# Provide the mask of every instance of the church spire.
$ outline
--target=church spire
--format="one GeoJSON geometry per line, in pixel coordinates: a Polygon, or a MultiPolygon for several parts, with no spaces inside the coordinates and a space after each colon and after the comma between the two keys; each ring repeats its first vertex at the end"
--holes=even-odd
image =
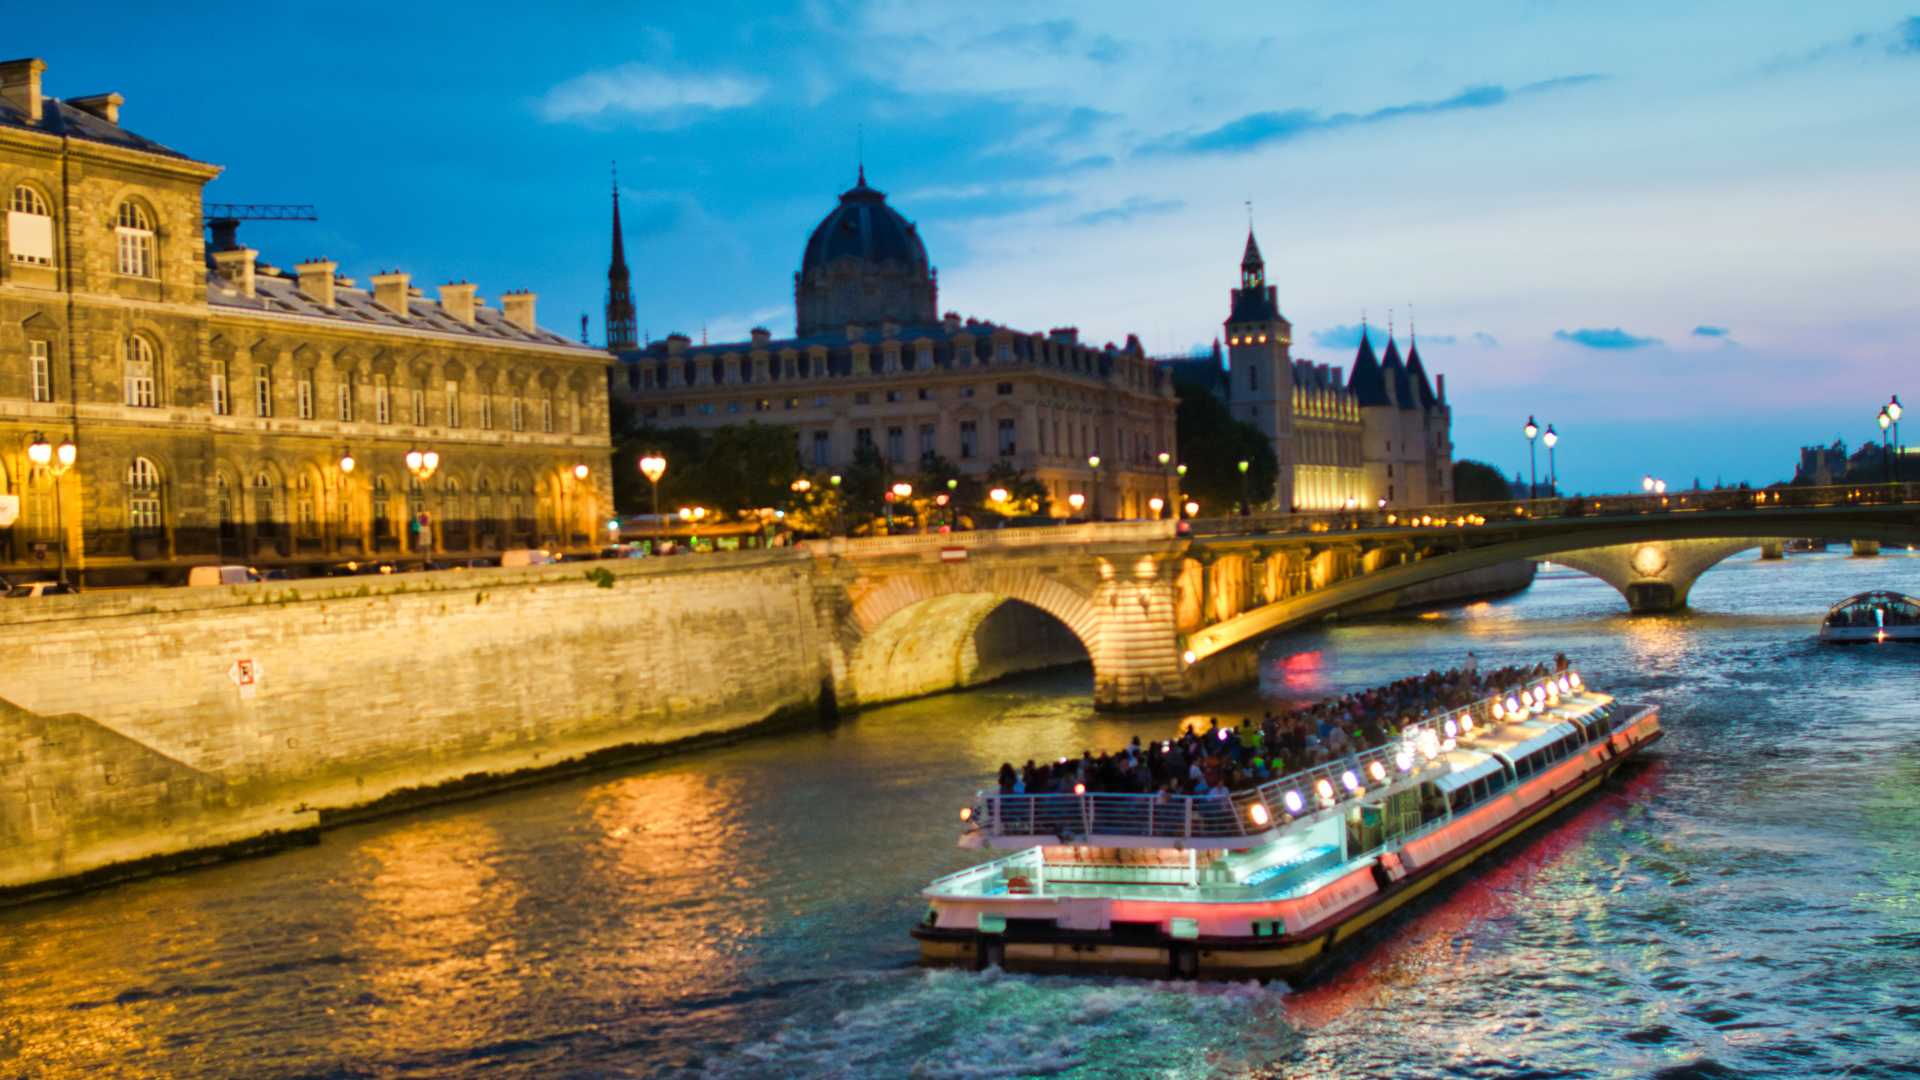
{"type": "Polygon", "coordinates": [[[1258,246],[1251,223],[1242,262],[1242,288],[1259,289],[1264,283],[1264,261],[1258,246]]]}
{"type": "Polygon", "coordinates": [[[616,166],[613,175],[612,200],[612,245],[605,314],[606,346],[611,352],[637,348],[637,315],[631,289],[629,270],[626,263],[620,215],[616,166]]]}

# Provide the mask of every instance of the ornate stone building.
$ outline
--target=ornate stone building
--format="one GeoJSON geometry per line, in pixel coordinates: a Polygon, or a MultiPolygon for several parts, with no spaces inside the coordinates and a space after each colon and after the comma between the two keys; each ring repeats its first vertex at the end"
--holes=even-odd
{"type": "Polygon", "coordinates": [[[1240,287],[1232,291],[1224,358],[1217,341],[1211,358],[1160,361],[1184,380],[1205,387],[1227,404],[1233,416],[1260,429],[1272,442],[1279,469],[1272,506],[1279,509],[1320,510],[1362,506],[1410,506],[1452,501],[1450,411],[1444,396],[1444,378],[1436,394],[1413,347],[1405,364],[1390,336],[1385,365],[1376,357],[1366,329],[1349,378],[1342,368],[1291,357],[1291,325],[1278,308],[1276,287],[1267,284],[1263,258],[1251,229],[1242,258],[1240,287]]]}
{"type": "Polygon", "coordinates": [[[449,283],[430,301],[399,271],[374,275],[365,289],[321,258],[278,270],[235,242],[206,251],[201,190],[220,170],[128,131],[119,125],[119,94],[61,101],[41,94],[41,60],[0,62],[0,190],[8,200],[0,257],[0,574],[48,574],[61,564],[93,581],[170,580],[192,563],[313,564],[383,553],[479,553],[520,546],[594,544],[610,501],[606,355],[537,328],[533,293],[508,293],[499,308],[487,308],[470,283],[449,283]],[[59,477],[27,454],[36,437],[76,448],[74,466],[59,477]],[[439,469],[422,485],[403,462],[412,449],[437,453],[439,469]]]}
{"type": "Polygon", "coordinates": [[[810,235],[796,279],[796,337],[779,339],[757,329],[746,342],[696,345],[680,334],[640,349],[619,350],[614,386],[641,421],[653,425],[706,427],[754,422],[792,427],[802,468],[823,473],[844,470],[865,445],[901,471],[913,471],[928,453],[945,457],[969,475],[982,476],[998,461],[1029,472],[1049,489],[1056,514],[1068,514],[1068,496],[1080,493],[1104,517],[1150,517],[1149,499],[1170,491],[1158,454],[1174,450],[1174,398],[1170,379],[1149,360],[1133,336],[1123,346],[1082,344],[1073,327],[1037,333],[936,311],[936,275],[914,225],[887,205],[884,194],[868,186],[864,174],[810,235]]]}

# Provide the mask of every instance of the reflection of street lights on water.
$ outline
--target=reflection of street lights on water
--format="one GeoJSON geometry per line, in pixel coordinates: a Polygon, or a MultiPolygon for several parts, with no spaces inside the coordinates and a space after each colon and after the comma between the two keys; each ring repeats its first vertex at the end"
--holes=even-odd
{"type": "Polygon", "coordinates": [[[27,449],[28,460],[34,465],[46,469],[53,479],[56,515],[56,532],[59,543],[57,581],[64,586],[67,582],[65,552],[67,538],[64,531],[63,503],[60,479],[77,461],[77,446],[69,439],[64,439],[57,448],[49,444],[41,433],[36,432],[27,449]]]}

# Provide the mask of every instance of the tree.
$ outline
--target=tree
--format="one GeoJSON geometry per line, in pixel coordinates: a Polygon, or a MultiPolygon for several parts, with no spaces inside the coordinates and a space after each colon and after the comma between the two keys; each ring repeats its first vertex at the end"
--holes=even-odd
{"type": "Polygon", "coordinates": [[[1503,502],[1512,498],[1512,491],[1507,481],[1497,468],[1479,461],[1468,459],[1460,459],[1453,464],[1453,488],[1456,502],[1503,502]]]}
{"type": "Polygon", "coordinates": [[[661,482],[661,506],[664,514],[681,505],[701,505],[727,513],[784,505],[790,497],[790,484],[801,474],[791,429],[751,423],[703,430],[683,427],[667,429],[642,428],[625,435],[618,444],[614,474],[616,506],[624,513],[645,513],[651,510],[651,487],[637,469],[639,456],[657,452],[667,457],[668,469],[661,482]]]}
{"type": "Polygon", "coordinates": [[[1244,489],[1237,462],[1244,460],[1250,462],[1245,489],[1250,506],[1257,507],[1271,500],[1279,468],[1271,443],[1259,428],[1233,418],[1225,403],[1204,388],[1176,383],[1179,400],[1176,420],[1179,460],[1189,468],[1182,485],[1184,495],[1201,503],[1202,513],[1215,516],[1237,513],[1244,489]]]}
{"type": "Polygon", "coordinates": [[[1047,487],[1027,472],[1002,459],[993,463],[987,472],[983,488],[975,504],[984,506],[988,513],[1006,516],[1025,516],[1048,515],[1052,509],[1047,487]],[[1004,503],[994,504],[984,496],[996,488],[1007,490],[1009,496],[1004,503]]]}

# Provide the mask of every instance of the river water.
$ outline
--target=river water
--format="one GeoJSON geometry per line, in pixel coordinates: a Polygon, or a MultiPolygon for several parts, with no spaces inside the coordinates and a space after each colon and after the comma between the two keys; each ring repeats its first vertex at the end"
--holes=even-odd
{"type": "Polygon", "coordinates": [[[1920,1071],[1920,647],[1820,647],[1813,632],[1827,603],[1874,586],[1920,594],[1920,555],[1851,559],[1836,552],[1770,563],[1743,556],[1701,579],[1690,615],[1632,619],[1613,590],[1590,578],[1552,571],[1521,596],[1403,619],[1310,630],[1272,643],[1264,657],[1264,693],[1309,698],[1458,662],[1472,648],[1485,666],[1567,650],[1596,686],[1663,706],[1668,735],[1647,765],[1351,951],[1350,960],[1305,989],[920,971],[906,929],[923,911],[916,888],[972,859],[954,846],[958,808],[1001,762],[1172,731],[1179,717],[1094,715],[1084,668],[877,710],[838,725],[330,832],[319,846],[0,912],[0,1075],[453,1076],[489,1069],[512,1075],[825,1076],[1793,1076],[1920,1071]]]}

